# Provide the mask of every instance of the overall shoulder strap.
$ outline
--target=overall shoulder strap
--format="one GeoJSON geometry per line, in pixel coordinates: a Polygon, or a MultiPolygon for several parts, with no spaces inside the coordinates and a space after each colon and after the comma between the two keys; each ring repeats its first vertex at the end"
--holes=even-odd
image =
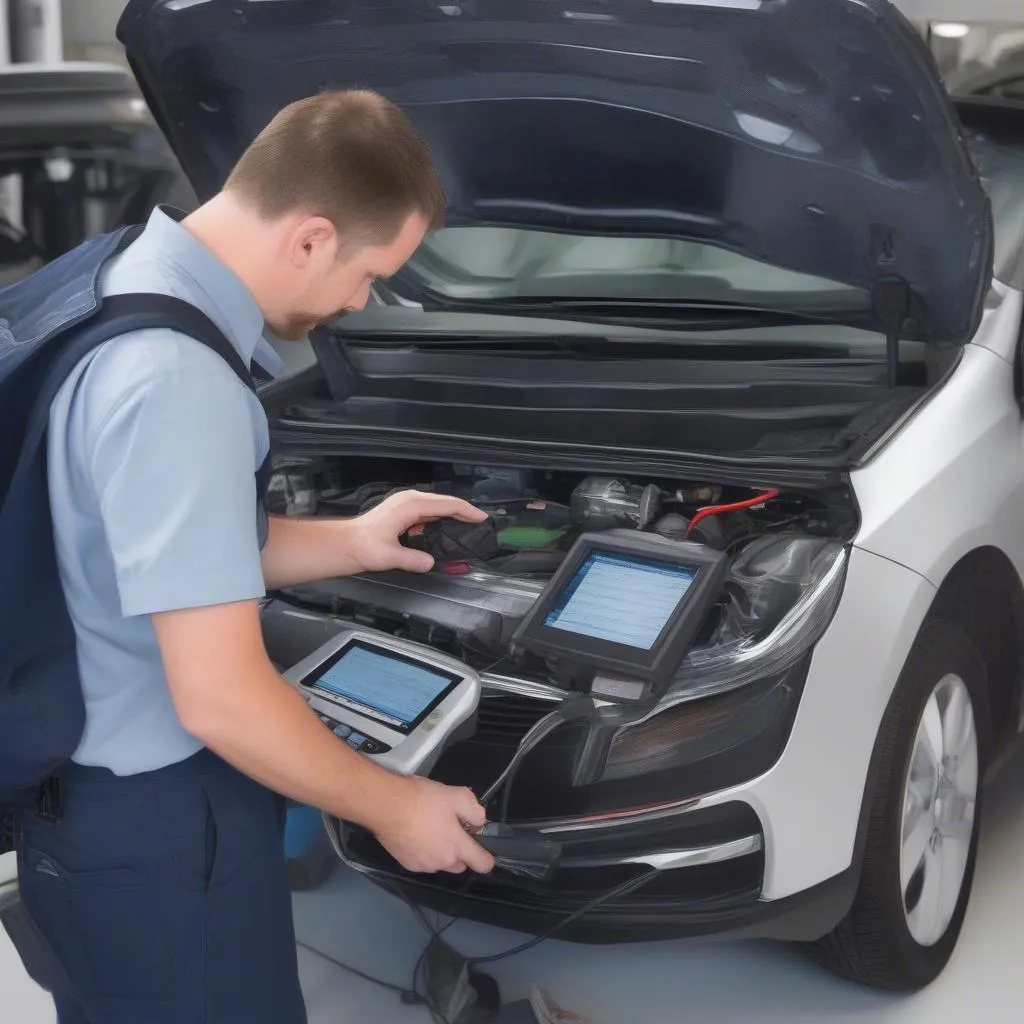
{"type": "Polygon", "coordinates": [[[224,360],[247,387],[255,389],[253,373],[269,377],[256,363],[247,367],[235,348],[218,327],[200,310],[184,300],[159,294],[141,293],[131,293],[107,297],[86,329],[111,339],[137,330],[152,329],[170,329],[186,335],[206,345],[224,360]]]}
{"type": "MultiPolygon", "coordinates": [[[[256,387],[253,374],[266,378],[271,376],[254,361],[251,366],[246,366],[236,349],[215,324],[200,310],[184,300],[159,294],[131,293],[106,298],[88,328],[94,343],[97,335],[110,339],[137,330],[158,328],[174,330],[191,337],[207,346],[224,360],[244,385],[255,393],[256,387]]],[[[256,473],[256,485],[261,507],[270,480],[271,468],[271,457],[269,451],[256,473]]],[[[261,536],[261,547],[266,537],[261,536]]]]}
{"type": "MultiPolygon", "coordinates": [[[[61,385],[78,361],[101,344],[137,330],[156,329],[171,329],[192,337],[218,354],[230,367],[245,386],[255,391],[253,373],[218,327],[201,311],[183,300],[158,294],[133,293],[108,297],[88,320],[71,328],[72,335],[47,370],[27,424],[17,464],[14,471],[15,477],[28,471],[43,441],[48,423],[50,405],[61,385]]],[[[254,364],[257,372],[265,376],[270,375],[254,364]]]]}

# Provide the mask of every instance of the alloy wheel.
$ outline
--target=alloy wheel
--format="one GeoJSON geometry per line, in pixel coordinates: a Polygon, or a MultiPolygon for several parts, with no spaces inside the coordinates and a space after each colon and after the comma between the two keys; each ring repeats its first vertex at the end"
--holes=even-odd
{"type": "Polygon", "coordinates": [[[957,674],[943,676],[926,703],[917,731],[904,790],[900,861],[900,878],[905,919],[912,938],[922,946],[933,946],[943,938],[956,912],[968,864],[974,828],[979,781],[979,744],[972,702],[966,684],[957,674]]]}

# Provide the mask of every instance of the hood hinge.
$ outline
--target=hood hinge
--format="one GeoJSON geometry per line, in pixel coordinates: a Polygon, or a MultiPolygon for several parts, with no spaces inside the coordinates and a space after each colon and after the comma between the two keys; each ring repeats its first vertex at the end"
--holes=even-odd
{"type": "Polygon", "coordinates": [[[885,334],[888,382],[890,388],[895,388],[898,382],[899,362],[899,346],[904,325],[910,313],[912,300],[911,290],[906,281],[897,276],[879,278],[873,285],[873,304],[877,320],[881,323],[885,334]]]}

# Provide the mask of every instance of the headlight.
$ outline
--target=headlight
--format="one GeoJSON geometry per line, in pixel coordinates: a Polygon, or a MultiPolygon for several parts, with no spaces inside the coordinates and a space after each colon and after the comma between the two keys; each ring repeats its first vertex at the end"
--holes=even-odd
{"type": "Polygon", "coordinates": [[[840,542],[800,536],[762,538],[749,545],[735,560],[728,575],[719,622],[708,642],[691,650],[658,709],[734,689],[782,673],[798,661],[821,637],[833,617],[841,594],[847,562],[846,549],[840,542]]]}
{"type": "Polygon", "coordinates": [[[608,781],[657,772],[685,769],[695,787],[706,791],[742,781],[768,769],[781,753],[793,721],[811,650],[831,621],[841,595],[848,557],[842,543],[812,537],[764,537],[748,546],[732,565],[717,619],[706,642],[690,651],[669,691],[655,709],[638,722],[591,735],[575,781],[608,781]]]}

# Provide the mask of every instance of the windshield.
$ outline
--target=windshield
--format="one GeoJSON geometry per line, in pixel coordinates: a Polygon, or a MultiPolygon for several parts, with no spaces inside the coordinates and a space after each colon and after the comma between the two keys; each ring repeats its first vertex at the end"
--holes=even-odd
{"type": "Polygon", "coordinates": [[[713,303],[793,312],[868,309],[871,303],[867,292],[821,278],[789,272],[712,245],[674,239],[616,236],[583,236],[520,228],[476,226],[446,228],[430,235],[401,273],[401,279],[439,299],[474,304],[552,299],[595,301],[713,303]]]}

